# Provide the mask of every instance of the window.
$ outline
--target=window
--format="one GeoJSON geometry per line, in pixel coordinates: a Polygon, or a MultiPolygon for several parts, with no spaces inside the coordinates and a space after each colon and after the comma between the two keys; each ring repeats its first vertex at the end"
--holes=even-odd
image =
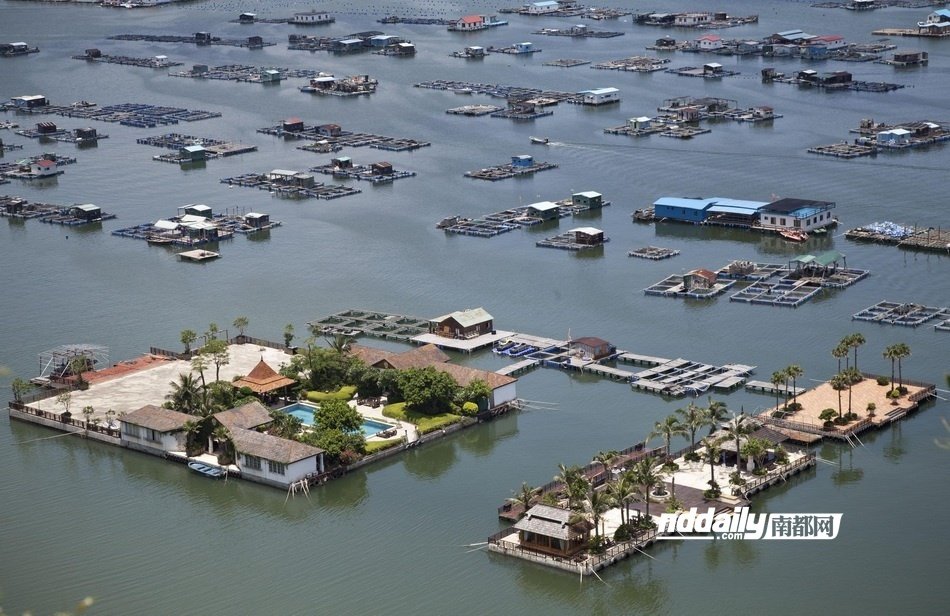
{"type": "Polygon", "coordinates": [[[275,474],[284,475],[286,470],[286,466],[285,464],[272,461],[268,460],[268,468],[270,472],[275,474]]]}
{"type": "Polygon", "coordinates": [[[139,426],[125,423],[123,423],[123,432],[128,436],[136,438],[139,438],[140,436],[139,426]]]}
{"type": "Polygon", "coordinates": [[[144,434],[144,438],[149,441],[156,442],[160,441],[160,433],[152,429],[145,429],[144,434]]]}
{"type": "Polygon", "coordinates": [[[246,468],[254,470],[261,470],[261,458],[248,454],[244,454],[244,464],[246,468]]]}

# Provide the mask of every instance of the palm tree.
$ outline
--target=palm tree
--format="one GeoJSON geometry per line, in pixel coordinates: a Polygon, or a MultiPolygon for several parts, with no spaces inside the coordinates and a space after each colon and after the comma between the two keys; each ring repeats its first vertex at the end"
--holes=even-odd
{"type": "Polygon", "coordinates": [[[586,494],[588,482],[584,476],[580,467],[576,466],[572,466],[568,467],[563,464],[559,464],[559,473],[554,478],[554,480],[564,484],[565,491],[568,502],[568,508],[572,510],[578,510],[580,507],[586,494]]]}
{"type": "Polygon", "coordinates": [[[178,382],[174,381],[169,383],[172,389],[171,393],[165,395],[166,399],[170,400],[175,410],[188,414],[194,414],[200,403],[200,388],[192,373],[180,373],[178,382]]]}
{"type": "Polygon", "coordinates": [[[760,467],[760,461],[767,451],[766,447],[768,442],[761,439],[753,438],[749,438],[743,446],[742,449],[742,455],[746,456],[747,459],[753,459],[756,467],[760,467]]]}
{"type": "Polygon", "coordinates": [[[648,439],[658,436],[663,436],[665,443],[666,457],[669,458],[671,450],[671,440],[674,436],[679,435],[685,436],[687,433],[687,428],[681,424],[675,415],[671,415],[662,420],[655,423],[653,431],[648,435],[648,439]]]}
{"type": "Polygon", "coordinates": [[[603,472],[607,475],[609,471],[609,468],[616,459],[618,455],[616,451],[610,450],[612,451],[601,451],[593,457],[593,462],[601,464],[603,468],[603,472]]]}
{"type": "Polygon", "coordinates": [[[632,473],[628,471],[623,473],[618,478],[608,482],[606,489],[608,493],[619,508],[621,512],[621,523],[626,526],[629,522],[629,504],[637,495],[635,482],[632,473]]]}
{"type": "Polygon", "coordinates": [[[506,499],[509,504],[516,505],[521,505],[523,509],[519,517],[523,517],[532,504],[535,499],[535,488],[531,487],[525,481],[513,497],[506,499]]]}
{"type": "Polygon", "coordinates": [[[199,373],[202,385],[202,389],[206,387],[206,382],[204,372],[209,366],[209,359],[204,355],[200,353],[191,358],[191,368],[199,373]]]}
{"type": "Polygon", "coordinates": [[[848,392],[848,410],[849,416],[852,412],[852,389],[853,385],[858,383],[863,379],[861,374],[855,367],[849,367],[843,374],[846,380],[848,392]]]}
{"type": "Polygon", "coordinates": [[[865,337],[860,333],[853,333],[846,337],[848,347],[853,348],[853,366],[856,371],[858,368],[857,354],[858,348],[866,343],[865,337]]]}
{"type": "Polygon", "coordinates": [[[183,430],[186,436],[185,449],[186,447],[186,454],[190,456],[198,444],[199,435],[203,427],[203,419],[197,419],[195,420],[189,420],[183,423],[183,430]]]}
{"type": "Polygon", "coordinates": [[[715,479],[715,467],[716,461],[721,457],[721,447],[722,439],[714,439],[710,437],[706,437],[702,439],[701,444],[705,449],[706,455],[706,460],[710,465],[711,478],[709,483],[710,487],[714,489],[718,485],[715,479]]]}
{"type": "Polygon", "coordinates": [[[839,373],[832,377],[830,384],[833,389],[838,392],[838,417],[842,419],[842,411],[841,392],[849,388],[849,380],[844,373],[839,373]]]}
{"type": "Polygon", "coordinates": [[[842,342],[843,343],[839,343],[832,351],[832,356],[838,360],[838,373],[842,372],[841,363],[841,359],[847,357],[849,352],[849,347],[842,342]]]}
{"type": "Polygon", "coordinates": [[[892,365],[891,376],[891,380],[890,380],[892,391],[894,387],[895,377],[895,363],[898,357],[897,352],[897,344],[887,346],[883,352],[883,357],[890,360],[892,365]]]}
{"type": "Polygon", "coordinates": [[[776,410],[779,405],[779,401],[780,387],[783,383],[787,383],[787,374],[783,371],[774,371],[771,376],[770,383],[774,386],[776,399],[776,410]]]}
{"type": "Polygon", "coordinates": [[[740,470],[740,440],[742,436],[749,434],[752,430],[752,421],[750,416],[746,415],[744,411],[737,415],[733,414],[733,416],[729,423],[724,428],[725,432],[735,439],[736,451],[737,458],[736,463],[736,470],[740,470]]]}
{"type": "Polygon", "coordinates": [[[240,337],[243,337],[247,328],[249,324],[249,319],[245,316],[238,316],[233,322],[233,326],[238,329],[240,337]]]}
{"type": "Polygon", "coordinates": [[[804,373],[803,369],[798,364],[793,364],[788,366],[785,370],[787,376],[792,379],[793,404],[797,405],[797,378],[802,377],[804,373]]]}
{"type": "Polygon", "coordinates": [[[591,487],[588,494],[586,503],[587,511],[590,515],[594,526],[595,535],[602,535],[600,524],[603,519],[603,515],[611,508],[612,500],[606,492],[597,490],[591,487]]]}
{"type": "Polygon", "coordinates": [[[184,347],[184,354],[187,355],[191,353],[191,345],[198,339],[197,333],[190,329],[186,329],[181,332],[180,336],[180,340],[184,347]]]}
{"type": "Polygon", "coordinates": [[[710,435],[715,431],[719,424],[721,424],[728,416],[728,411],[726,403],[719,401],[714,401],[710,396],[708,399],[709,404],[705,410],[706,415],[710,426],[710,435]]]}
{"type": "Polygon", "coordinates": [[[293,324],[287,324],[284,328],[283,333],[285,345],[286,347],[290,347],[294,337],[294,328],[293,324]]]}
{"type": "Polygon", "coordinates": [[[341,355],[343,355],[347,349],[351,340],[351,338],[343,334],[338,333],[331,339],[326,339],[327,342],[332,350],[341,355]]]}
{"type": "Polygon", "coordinates": [[[902,359],[911,356],[911,348],[905,343],[898,343],[895,345],[895,355],[897,360],[898,368],[899,391],[903,391],[902,368],[902,359]]]}
{"type": "Polygon", "coordinates": [[[658,472],[659,466],[653,458],[649,457],[645,457],[638,461],[632,469],[632,473],[635,480],[641,489],[641,494],[645,504],[645,514],[648,521],[650,516],[649,509],[649,496],[654,487],[660,483],[661,479],[658,472]]]}
{"type": "Polygon", "coordinates": [[[709,414],[700,407],[690,402],[686,409],[678,409],[675,411],[683,417],[682,424],[690,437],[691,451],[696,449],[696,433],[701,427],[715,425],[709,414]]]}

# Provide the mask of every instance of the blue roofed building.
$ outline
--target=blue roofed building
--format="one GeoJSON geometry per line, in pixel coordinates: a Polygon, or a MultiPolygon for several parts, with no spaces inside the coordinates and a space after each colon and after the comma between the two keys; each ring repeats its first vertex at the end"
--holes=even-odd
{"type": "Polygon", "coordinates": [[[662,197],[653,203],[655,219],[660,220],[695,223],[700,223],[705,221],[707,215],[706,210],[715,200],[711,198],[696,198],[662,197]]]}
{"type": "Polygon", "coordinates": [[[710,198],[695,198],[663,197],[654,202],[654,217],[659,220],[695,223],[707,223],[734,226],[752,227],[756,222],[758,218],[759,209],[765,206],[766,202],[740,200],[716,197],[710,198]]]}
{"type": "Polygon", "coordinates": [[[768,204],[764,202],[719,198],[715,198],[713,203],[706,210],[707,217],[705,223],[714,224],[725,226],[752,227],[758,222],[760,209],[768,204]]]}

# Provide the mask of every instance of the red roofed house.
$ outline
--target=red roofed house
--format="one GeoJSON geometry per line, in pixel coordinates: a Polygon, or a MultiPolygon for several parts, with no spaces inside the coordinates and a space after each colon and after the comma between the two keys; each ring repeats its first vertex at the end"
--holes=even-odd
{"type": "Polygon", "coordinates": [[[707,269],[695,269],[684,275],[683,280],[684,288],[688,291],[694,289],[710,289],[714,287],[717,281],[717,277],[715,273],[707,269]]]}
{"type": "Polygon", "coordinates": [[[484,22],[484,17],[480,15],[470,15],[459,18],[455,23],[453,29],[461,31],[476,30],[482,29],[485,27],[484,22]]]}
{"type": "Polygon", "coordinates": [[[30,163],[30,170],[33,175],[41,177],[53,176],[57,174],[57,166],[54,160],[41,159],[30,163]]]}
{"type": "Polygon", "coordinates": [[[697,39],[697,44],[700,51],[711,51],[720,49],[724,46],[721,39],[718,35],[708,34],[697,39]]]}

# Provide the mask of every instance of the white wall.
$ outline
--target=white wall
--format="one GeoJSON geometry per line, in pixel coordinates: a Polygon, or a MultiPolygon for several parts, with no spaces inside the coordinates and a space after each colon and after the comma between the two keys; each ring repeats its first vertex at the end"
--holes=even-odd
{"type": "Polygon", "coordinates": [[[261,470],[248,468],[243,454],[240,454],[239,467],[243,478],[250,480],[277,486],[285,487],[309,474],[320,471],[318,466],[320,456],[314,456],[286,465],[285,475],[270,472],[268,460],[261,458],[261,470]]]}

